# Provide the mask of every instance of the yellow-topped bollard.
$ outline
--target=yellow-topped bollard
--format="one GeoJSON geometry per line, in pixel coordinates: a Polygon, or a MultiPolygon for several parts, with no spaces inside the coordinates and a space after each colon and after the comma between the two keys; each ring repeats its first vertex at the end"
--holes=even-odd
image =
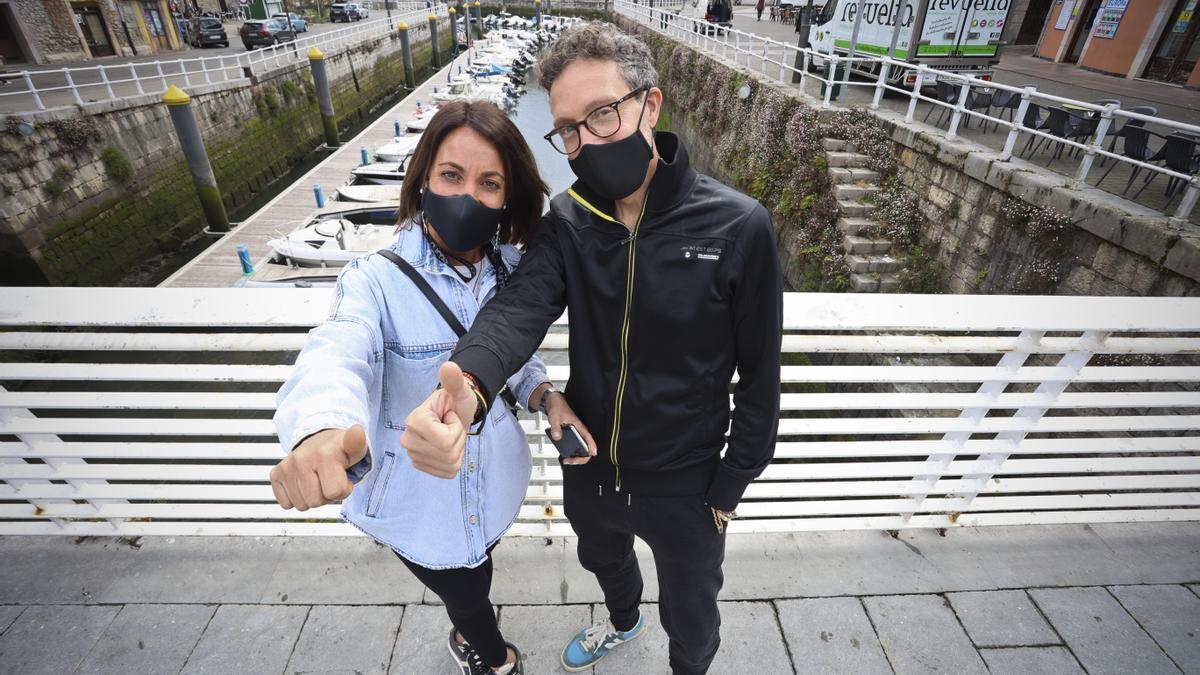
{"type": "Polygon", "coordinates": [[[448,13],[453,14],[457,13],[454,6],[450,6],[448,9],[448,13]]]}
{"type": "Polygon", "coordinates": [[[170,85],[164,93],[163,98],[163,102],[170,106],[187,105],[190,101],[190,97],[181,89],[174,85],[170,85]]]}
{"type": "Polygon", "coordinates": [[[408,25],[404,22],[399,22],[397,29],[400,30],[407,31],[408,29],[408,25]]]}
{"type": "Polygon", "coordinates": [[[432,22],[436,21],[438,19],[437,18],[436,14],[432,13],[431,12],[428,16],[428,20],[432,22]]]}
{"type": "MultiPolygon", "coordinates": [[[[438,32],[438,23],[436,14],[431,12],[429,15],[429,22],[431,53],[431,62],[434,69],[439,71],[442,66],[442,59],[441,50],[438,32]]],[[[454,16],[452,12],[450,18],[453,27],[454,16]]]]}
{"type": "Polygon", "coordinates": [[[324,60],[324,54],[318,48],[314,46],[307,53],[307,57],[311,60],[324,60]]]}
{"type": "Polygon", "coordinates": [[[314,46],[308,52],[310,67],[319,109],[322,117],[323,131],[326,147],[336,147],[340,144],[337,129],[332,96],[326,70],[323,53],[314,46]]]}
{"type": "Polygon", "coordinates": [[[198,196],[210,232],[229,232],[230,225],[221,196],[190,102],[190,97],[178,87],[171,84],[164,93],[162,101],[166,104],[198,196]]]}
{"type": "Polygon", "coordinates": [[[401,46],[402,58],[404,71],[405,85],[410,90],[415,88],[415,74],[413,64],[410,40],[408,30],[409,28],[406,22],[400,22],[398,27],[401,46]]]}

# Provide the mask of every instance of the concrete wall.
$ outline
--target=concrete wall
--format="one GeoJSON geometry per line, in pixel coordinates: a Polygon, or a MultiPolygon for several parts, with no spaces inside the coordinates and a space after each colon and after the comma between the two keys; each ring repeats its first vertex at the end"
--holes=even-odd
{"type": "MultiPolygon", "coordinates": [[[[204,227],[200,208],[165,106],[157,95],[131,100],[84,105],[84,110],[60,109],[34,117],[35,133],[29,137],[17,135],[14,125],[0,129],[0,284],[47,283],[58,285],[104,285],[114,283],[146,258],[173,250],[204,227]],[[103,160],[105,150],[122,155],[133,169],[131,179],[122,184],[103,160]]],[[[231,87],[198,87],[188,92],[228,211],[233,211],[301,161],[321,143],[322,131],[307,62],[284,68],[254,82],[231,87]]],[[[402,91],[403,75],[398,36],[392,35],[326,58],[341,129],[361,123],[380,102],[402,91]]],[[[427,74],[430,57],[427,27],[413,28],[414,58],[420,76],[427,74]]],[[[447,28],[443,48],[450,46],[447,28]]]]}
{"type": "MultiPolygon", "coordinates": [[[[1067,25],[1065,29],[1059,29],[1055,27],[1063,7],[1063,0],[1056,0],[1049,13],[1045,30],[1036,50],[1036,55],[1046,59],[1056,60],[1061,47],[1068,36],[1075,30],[1076,19],[1072,19],[1067,25]]],[[[1077,1],[1076,9],[1079,3],[1077,1]]]]}

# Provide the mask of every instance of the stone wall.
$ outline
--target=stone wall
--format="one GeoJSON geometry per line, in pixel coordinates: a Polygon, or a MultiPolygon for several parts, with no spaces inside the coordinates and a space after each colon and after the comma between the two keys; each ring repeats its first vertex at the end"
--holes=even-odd
{"type": "Polygon", "coordinates": [[[44,63],[53,63],[88,58],[87,51],[79,34],[71,8],[65,0],[13,0],[13,7],[24,29],[37,52],[36,56],[44,63]]]}
{"type": "Polygon", "coordinates": [[[1046,294],[1200,296],[1200,228],[1187,223],[1174,223],[1165,217],[1095,189],[1072,190],[1069,179],[1017,158],[1002,163],[994,152],[976,151],[973,146],[918,131],[897,119],[891,120],[901,162],[897,178],[917,194],[925,220],[924,233],[930,252],[947,271],[946,290],[953,293],[1025,293],[1046,294]],[[1013,198],[1063,215],[1072,225],[1049,235],[1032,231],[1003,213],[1004,202],[1013,198]]]}
{"type": "MultiPolygon", "coordinates": [[[[0,126],[0,284],[104,285],[115,283],[143,259],[174,250],[204,227],[200,206],[166,109],[157,94],[133,100],[88,104],[82,110],[60,109],[35,116],[33,136],[19,136],[15,124],[0,126]]],[[[322,141],[322,128],[307,62],[292,65],[238,86],[196,87],[188,91],[227,210],[233,212],[310,154],[322,141]]],[[[404,77],[398,36],[393,34],[326,58],[340,129],[358,126],[402,90],[404,77]]],[[[412,28],[414,62],[420,80],[431,73],[427,26],[412,28]]],[[[448,30],[441,30],[444,52],[450,48],[448,30]]]]}

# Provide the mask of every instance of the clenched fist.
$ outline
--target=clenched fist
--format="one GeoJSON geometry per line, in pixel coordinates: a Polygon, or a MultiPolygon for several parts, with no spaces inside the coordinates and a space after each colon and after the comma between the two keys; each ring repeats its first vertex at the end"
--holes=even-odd
{"type": "Polygon", "coordinates": [[[478,400],[458,365],[452,362],[445,362],[439,370],[440,389],[436,390],[406,417],[406,430],[400,438],[401,445],[406,449],[414,467],[438,478],[453,479],[458,475],[464,454],[467,427],[476,414],[478,400]]]}
{"type": "Polygon", "coordinates": [[[356,425],[347,429],[327,429],[310,435],[286,457],[270,471],[270,477],[276,500],[283,509],[297,508],[300,512],[346,498],[351,494],[353,487],[345,472],[364,458],[368,450],[365,433],[361,426],[356,425]]]}

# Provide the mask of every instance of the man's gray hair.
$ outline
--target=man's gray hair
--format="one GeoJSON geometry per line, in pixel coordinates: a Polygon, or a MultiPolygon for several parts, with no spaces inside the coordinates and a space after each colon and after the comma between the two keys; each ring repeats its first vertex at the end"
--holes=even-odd
{"type": "Polygon", "coordinates": [[[537,70],[540,85],[548,91],[567,66],[578,60],[602,60],[615,62],[622,77],[630,89],[657,86],[657,72],[653,58],[647,46],[635,37],[606,22],[593,21],[565,31],[553,44],[549,52],[540,59],[537,70]]]}

